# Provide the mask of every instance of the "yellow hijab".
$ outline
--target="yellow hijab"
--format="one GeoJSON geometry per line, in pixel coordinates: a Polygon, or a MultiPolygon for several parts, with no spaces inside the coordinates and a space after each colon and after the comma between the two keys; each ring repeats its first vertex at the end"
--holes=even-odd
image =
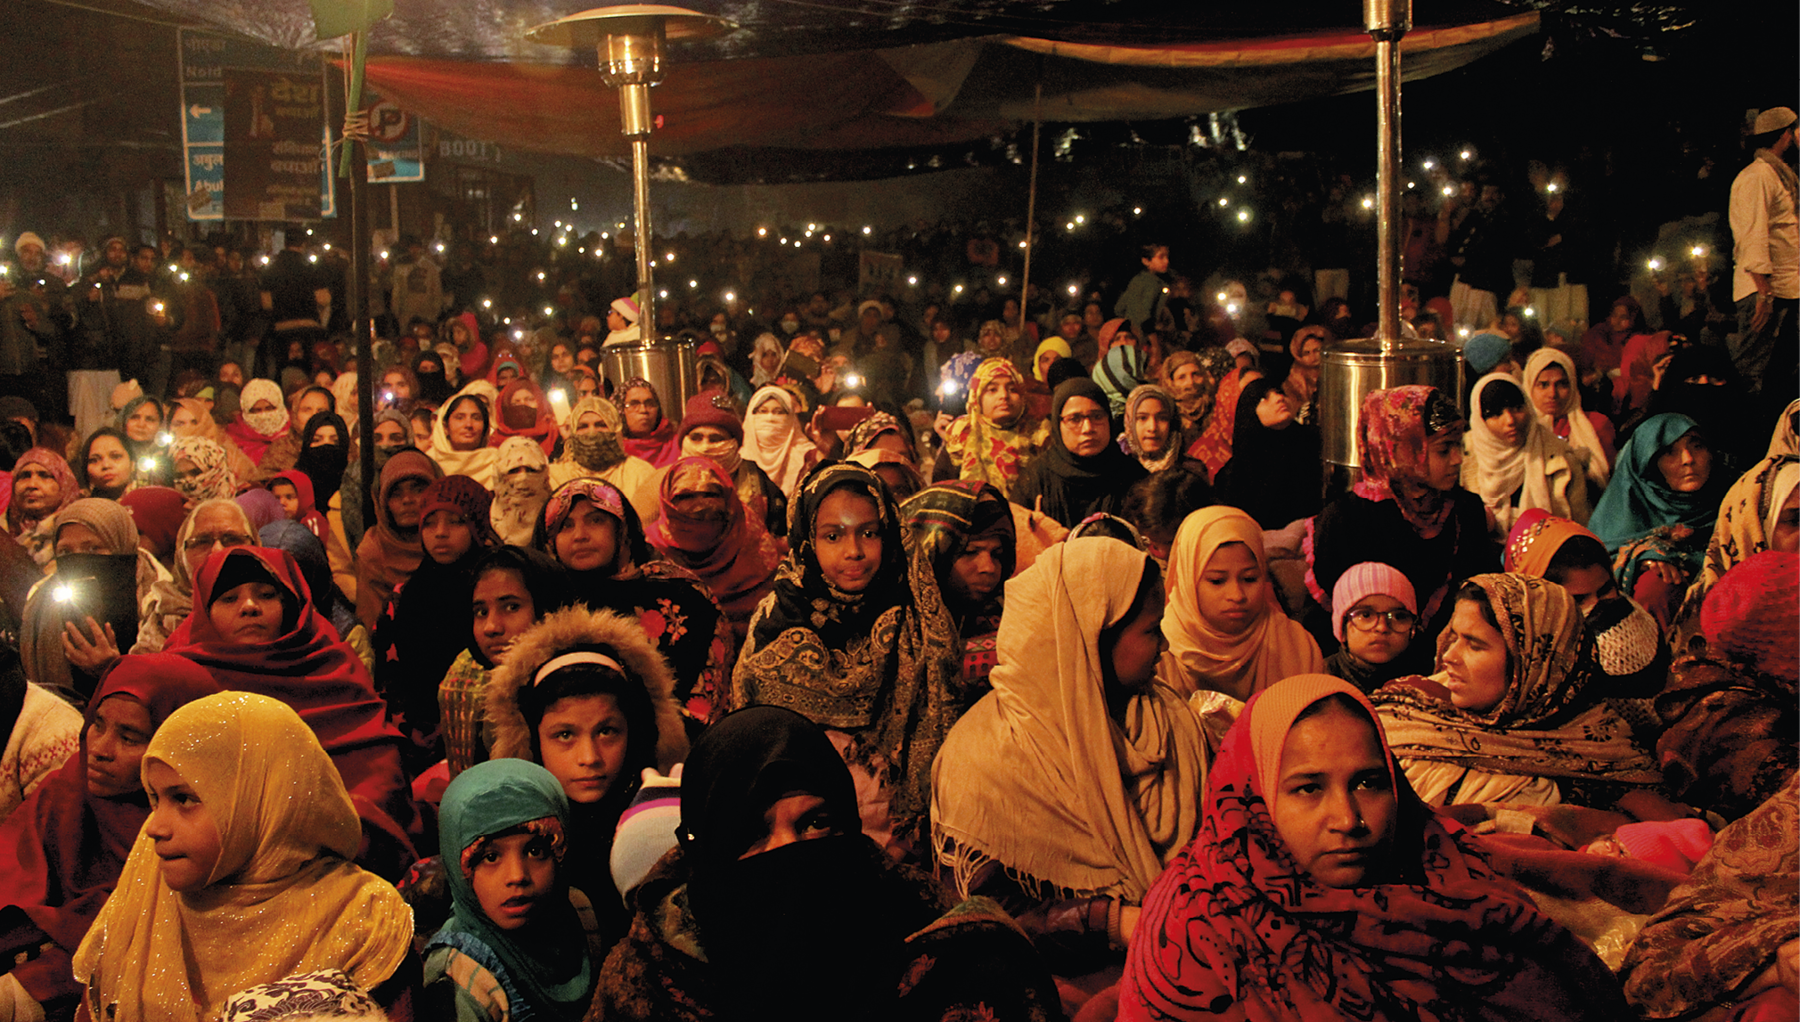
{"type": "Polygon", "coordinates": [[[191,702],[168,717],[145,750],[144,765],[159,761],[179,773],[209,811],[221,837],[221,854],[206,887],[182,895],[165,884],[152,840],[140,831],[113,892],[74,957],[74,974],[85,984],[91,1017],[156,1022],[192,1022],[219,1017],[225,999],[249,987],[305,972],[339,968],[366,990],[392,977],[411,947],[412,913],[393,887],[350,863],[362,838],[357,814],[334,764],[297,714],[280,701],[248,693],[226,692],[191,702]]]}
{"type": "Polygon", "coordinates": [[[1198,690],[1215,690],[1242,701],[1289,676],[1324,673],[1324,661],[1315,639],[1281,610],[1270,582],[1260,526],[1249,515],[1233,507],[1215,506],[1195,511],[1182,523],[1170,552],[1167,608],[1161,625],[1169,646],[1159,666],[1158,679],[1187,696],[1198,690]],[[1263,575],[1262,598],[1250,625],[1238,636],[1227,635],[1214,629],[1200,613],[1198,594],[1205,567],[1219,547],[1235,541],[1247,545],[1263,575]]]}

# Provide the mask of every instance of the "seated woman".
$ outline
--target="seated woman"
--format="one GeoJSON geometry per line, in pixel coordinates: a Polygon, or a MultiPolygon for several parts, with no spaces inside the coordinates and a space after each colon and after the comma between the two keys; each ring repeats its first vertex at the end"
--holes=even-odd
{"type": "Polygon", "coordinates": [[[1535,508],[1584,525],[1591,511],[1583,468],[1566,443],[1541,428],[1527,407],[1525,395],[1511,376],[1497,373],[1484,376],[1474,387],[1469,403],[1478,412],[1465,436],[1461,481],[1464,488],[1480,497],[1491,521],[1490,534],[1497,539],[1506,536],[1521,513],[1535,508]]]}
{"type": "Polygon", "coordinates": [[[283,471],[294,468],[304,448],[303,430],[315,415],[335,411],[335,397],[326,386],[311,385],[293,391],[287,402],[287,425],[282,434],[273,440],[258,461],[257,481],[267,481],[283,471]]]}
{"type": "Polygon", "coordinates": [[[1512,803],[1543,806],[1564,803],[1609,810],[1627,793],[1660,784],[1662,776],[1653,759],[1634,741],[1631,726],[1595,692],[1597,671],[1593,642],[1572,596],[1560,586],[1529,576],[1497,573],[1475,576],[1456,593],[1451,623],[1438,640],[1438,672],[1428,678],[1411,678],[1392,683],[1372,696],[1391,746],[1415,792],[1429,805],[1512,803]]]}
{"type": "Polygon", "coordinates": [[[668,666],[632,620],[613,613],[576,606],[552,612],[516,639],[492,674],[485,693],[484,714],[492,759],[523,758],[543,765],[556,778],[571,803],[567,834],[575,854],[568,862],[567,884],[589,895],[601,920],[601,931],[608,945],[622,936],[626,918],[613,890],[609,869],[611,842],[621,813],[630,803],[646,767],[668,772],[687,755],[688,741],[668,666]]]}
{"type": "Polygon", "coordinates": [[[1262,378],[1262,374],[1252,364],[1231,366],[1219,379],[1212,404],[1200,435],[1187,449],[1187,457],[1200,461],[1206,466],[1208,482],[1212,480],[1231,458],[1236,419],[1236,412],[1243,388],[1253,381],[1262,378]]]}
{"type": "Polygon", "coordinates": [[[403,738],[385,718],[385,707],[361,661],[314,605],[309,588],[295,560],[285,552],[258,547],[237,547],[214,551],[203,564],[195,583],[194,612],[170,637],[164,649],[200,664],[226,691],[254,693],[278,699],[298,712],[330,755],[364,819],[375,829],[363,858],[397,874],[406,863],[386,861],[389,853],[410,859],[418,822],[403,767],[403,738]]]}
{"type": "Polygon", "coordinates": [[[513,1018],[578,1017],[586,1011],[605,951],[587,895],[569,886],[566,864],[571,848],[565,837],[571,805],[556,779],[541,766],[513,758],[479,764],[462,773],[446,790],[439,825],[453,907],[451,917],[427,945],[421,1006],[428,1018],[474,1022],[510,1022],[513,1018]]]}
{"type": "Polygon", "coordinates": [[[1266,531],[1286,530],[1293,522],[1316,515],[1321,507],[1324,476],[1320,437],[1316,427],[1299,422],[1289,394],[1267,378],[1254,380],[1244,387],[1238,400],[1231,457],[1215,478],[1219,501],[1248,513],[1266,531]]]}
{"type": "Polygon", "coordinates": [[[967,413],[939,426],[945,441],[944,452],[959,479],[987,482],[1005,495],[1009,494],[1014,482],[1048,442],[1052,424],[1029,414],[1024,393],[1025,377],[1005,358],[989,358],[979,363],[967,386],[967,413]]]}
{"type": "Polygon", "coordinates": [[[744,423],[745,437],[742,450],[790,500],[797,491],[800,481],[819,459],[817,449],[805,436],[798,418],[798,399],[784,387],[770,384],[760,387],[750,398],[744,423]]]}
{"type": "Polygon", "coordinates": [[[1233,726],[1207,781],[1199,833],[1169,866],[1148,895],[1119,990],[1119,1020],[1430,1018],[1596,1020],[1629,1017],[1607,967],[1571,934],[1538,910],[1527,893],[1491,869],[1482,840],[1421,804],[1397,765],[1369,699],[1340,679],[1309,674],[1284,680],[1253,699],[1233,726]]]}
{"type": "Polygon", "coordinates": [[[173,402],[169,418],[169,430],[178,441],[182,439],[201,439],[213,442],[223,450],[226,463],[234,488],[251,482],[255,475],[256,466],[213,417],[206,403],[194,398],[181,398],[173,402]]]}
{"type": "Polygon", "coordinates": [[[1771,454],[1742,475],[1725,494],[1699,570],[1689,586],[1671,626],[1674,646],[1683,647],[1697,626],[1696,617],[1709,590],[1735,565],[1765,550],[1792,551],[1800,547],[1800,457],[1785,453],[1771,454]]]}
{"type": "Polygon", "coordinates": [[[172,485],[192,505],[208,500],[233,497],[239,486],[230,469],[226,449],[214,441],[199,437],[179,437],[171,446],[170,453],[173,469],[172,485]]]}
{"type": "Polygon", "coordinates": [[[909,555],[927,558],[944,605],[963,645],[961,685],[970,701],[986,691],[988,675],[996,664],[996,638],[1004,604],[1004,583],[1015,574],[1017,560],[1012,506],[996,489],[985,483],[956,479],[928,487],[900,506],[902,540],[909,555]]]}
{"type": "Polygon", "coordinates": [[[128,440],[123,432],[111,427],[101,427],[88,436],[79,449],[71,465],[76,474],[82,496],[115,500],[140,485],[137,462],[130,454],[128,440]]]}
{"type": "Polygon", "coordinates": [[[176,556],[170,578],[156,580],[139,623],[138,637],[130,652],[139,654],[161,651],[170,636],[192,612],[194,578],[213,550],[231,547],[258,545],[258,533],[240,504],[228,496],[200,501],[192,509],[182,523],[176,538],[176,556]]]}
{"type": "Polygon", "coordinates": [[[1655,746],[1669,792],[1682,801],[1715,811],[1728,820],[1738,819],[1775,794],[1800,765],[1800,753],[1793,739],[1800,722],[1800,641],[1789,624],[1800,617],[1800,553],[1768,551],[1754,555],[1729,571],[1706,597],[1696,623],[1699,640],[1677,657],[1654,704],[1662,730],[1655,746]]]}
{"type": "Polygon", "coordinates": [[[1620,452],[1614,477],[1595,508],[1588,524],[1612,556],[1619,587],[1667,629],[1690,582],[1698,574],[1719,510],[1724,484],[1714,476],[1714,454],[1692,418],[1667,412],[1648,418],[1635,431],[1620,452]]]}
{"type": "Polygon", "coordinates": [[[1204,434],[1215,402],[1220,380],[1235,368],[1230,354],[1220,347],[1207,347],[1195,352],[1175,351],[1166,358],[1159,370],[1159,382],[1175,401],[1180,434],[1186,442],[1183,452],[1204,434]]]}
{"type": "Polygon", "coordinates": [[[389,718],[410,741],[408,773],[415,775],[443,756],[437,701],[438,684],[457,654],[457,645],[444,639],[447,628],[458,632],[470,605],[474,566],[488,550],[501,545],[489,522],[489,493],[467,476],[450,475],[432,482],[421,495],[419,539],[423,554],[419,569],[399,587],[374,632],[375,685],[388,705],[389,718]]]}
{"type": "Polygon", "coordinates": [[[1506,540],[1504,571],[1543,578],[1567,590],[1584,616],[1587,632],[1594,637],[1598,673],[1595,692],[1602,693],[1612,707],[1629,721],[1642,744],[1651,745],[1662,728],[1651,702],[1667,682],[1671,651],[1659,625],[1649,613],[1620,591],[1613,577],[1610,558],[1595,534],[1571,521],[1533,510],[1522,514],[1506,540]]]}
{"type": "Polygon", "coordinates": [[[499,444],[496,465],[496,480],[489,512],[489,523],[500,541],[514,546],[529,547],[539,517],[550,495],[548,460],[540,446],[528,437],[511,437],[499,444]]]}
{"type": "Polygon", "coordinates": [[[207,672],[177,655],[153,654],[120,657],[102,680],[89,707],[81,734],[81,750],[50,775],[0,827],[0,848],[13,854],[0,857],[0,903],[24,910],[36,932],[9,936],[17,947],[29,941],[41,951],[0,978],[0,1007],[0,1013],[12,1018],[33,1018],[33,1012],[19,1001],[22,996],[36,1002],[40,1017],[72,1017],[81,988],[72,978],[71,958],[116,882],[132,844],[149,813],[139,767],[147,742],[170,713],[190,701],[220,691],[207,672]]]}
{"type": "Polygon", "coordinates": [[[1182,458],[1191,438],[1175,427],[1179,415],[1174,398],[1157,384],[1140,384],[1127,397],[1120,444],[1149,474],[1175,466],[1182,458]]]}
{"type": "Polygon", "coordinates": [[[359,542],[356,558],[357,591],[356,600],[357,617],[371,632],[387,608],[396,590],[420,567],[424,554],[419,538],[421,497],[430,484],[444,475],[437,463],[416,449],[401,449],[392,454],[380,471],[374,500],[376,520],[359,542]]]}
{"type": "Polygon", "coordinates": [[[1389,681],[1418,672],[1418,662],[1423,660],[1428,671],[1430,658],[1421,656],[1421,647],[1412,644],[1417,623],[1417,600],[1405,576],[1387,564],[1371,561],[1353,566],[1341,576],[1333,591],[1331,605],[1333,635],[1341,644],[1337,652],[1325,660],[1325,672],[1349,682],[1366,694],[1379,689],[1389,681]]]}
{"type": "Polygon", "coordinates": [[[1343,571],[1376,555],[1406,575],[1420,603],[1420,640],[1433,642],[1450,616],[1453,593],[1464,579],[1498,567],[1497,547],[1488,535],[1485,510],[1479,498],[1458,486],[1462,454],[1463,417],[1449,397],[1432,387],[1408,386],[1370,392],[1363,401],[1357,443],[1362,479],[1323,510],[1312,525],[1307,588],[1322,605],[1343,571]]]}
{"type": "Polygon", "coordinates": [[[1024,508],[1039,511],[1069,529],[1094,512],[1117,513],[1122,507],[1125,493],[1133,483],[1147,475],[1146,469],[1114,443],[1108,397],[1092,379],[1073,379],[1060,384],[1052,395],[1050,439],[1041,453],[1023,469],[1008,492],[1008,499],[1024,508]]]}
{"type": "Polygon", "coordinates": [[[656,469],[643,459],[627,454],[621,440],[622,420],[616,406],[604,397],[582,397],[571,410],[570,425],[564,430],[564,453],[549,467],[549,483],[552,491],[576,478],[600,478],[623,492],[643,521],[654,517],[657,509],[656,469]]]}
{"type": "MultiPolygon", "coordinates": [[[[126,640],[113,634],[110,623],[103,627],[90,616],[80,623],[68,620],[56,597],[56,576],[52,574],[32,588],[21,616],[19,653],[29,680],[61,696],[77,707],[83,705],[106,666],[121,653],[119,643],[126,640]]],[[[130,512],[116,501],[82,497],[56,514],[51,527],[55,557],[77,554],[131,555],[136,557],[135,578],[139,621],[146,619],[154,606],[156,586],[171,576],[139,542],[139,533],[130,512]]]]}
{"type": "Polygon", "coordinates": [[[445,475],[462,475],[470,477],[483,487],[491,489],[497,451],[488,444],[492,421],[491,404],[495,397],[493,387],[483,380],[477,380],[459,391],[438,410],[433,421],[431,447],[428,453],[445,475]]]}
{"type": "Polygon", "coordinates": [[[744,645],[752,613],[771,589],[781,553],[760,520],[748,515],[730,479],[710,457],[685,456],[673,463],[662,478],[659,516],[645,527],[647,541],[662,557],[687,570],[705,584],[732,625],[735,648],[744,645]]]}
{"type": "Polygon", "coordinates": [[[1170,552],[1169,607],[1160,627],[1169,644],[1158,668],[1159,681],[1186,697],[1203,690],[1217,691],[1240,701],[1292,674],[1322,672],[1325,664],[1316,641],[1281,609],[1269,580],[1260,527],[1240,509],[1217,505],[1194,512],[1182,523],[1170,552]]]}
{"type": "Polygon", "coordinates": [[[667,659],[674,676],[676,700],[696,726],[710,721],[723,707],[734,645],[732,625],[704,585],[691,572],[653,554],[635,512],[616,488],[597,479],[577,479],[557,489],[545,507],[533,546],[549,554],[568,571],[571,599],[594,609],[606,609],[639,622],[645,635],[667,659]]]}
{"type": "Polygon", "coordinates": [[[558,439],[558,427],[548,399],[530,377],[519,377],[506,384],[500,391],[496,399],[493,428],[488,443],[495,448],[513,436],[524,437],[539,445],[546,457],[553,453],[558,439]]]}
{"type": "Polygon", "coordinates": [[[484,554],[474,567],[470,636],[438,686],[437,693],[447,764],[446,782],[470,766],[488,759],[484,722],[485,693],[492,674],[509,653],[513,643],[544,616],[568,604],[567,579],[560,565],[539,551],[502,545],[484,554]]]}
{"type": "Polygon", "coordinates": [[[681,445],[676,433],[676,424],[664,415],[661,400],[653,384],[638,376],[621,384],[617,399],[618,408],[623,415],[622,443],[627,454],[641,459],[657,469],[664,468],[681,455],[681,445]]]}
{"type": "Polygon", "coordinates": [[[53,554],[54,539],[48,535],[51,520],[66,506],[79,498],[79,483],[67,462],[60,454],[47,448],[37,447],[26,450],[15,462],[10,485],[10,501],[4,511],[6,534],[32,552],[33,559],[40,564],[47,563],[53,554]]]}
{"type": "Polygon", "coordinates": [[[696,456],[711,459],[730,478],[747,516],[760,520],[770,535],[779,539],[786,536],[788,512],[786,496],[755,463],[742,456],[743,425],[722,390],[699,393],[687,402],[682,420],[675,432],[680,452],[660,469],[656,482],[657,506],[660,511],[660,496],[668,470],[678,458],[696,456]]]}
{"type": "Polygon", "coordinates": [[[1137,907],[1169,859],[1191,838],[1198,823],[1197,794],[1205,782],[1206,752],[1199,722],[1178,693],[1155,680],[1162,600],[1161,574],[1145,554],[1114,539],[1088,538],[1059,543],[1013,581],[999,635],[998,662],[990,678],[993,690],[958,721],[938,754],[933,786],[933,841],[939,864],[962,896],[992,896],[1027,929],[1054,974],[1074,977],[1116,967],[1133,933],[1137,907]]]}
{"type": "Polygon", "coordinates": [[[234,441],[249,461],[259,465],[270,446],[290,432],[289,414],[279,385],[270,379],[251,379],[244,385],[240,397],[241,410],[236,418],[223,428],[227,436],[234,441]]]}
{"type": "Polygon", "coordinates": [[[248,987],[311,971],[338,968],[391,1012],[399,1008],[409,1017],[417,964],[403,970],[411,951],[411,914],[393,886],[351,864],[359,842],[357,811],[333,762],[301,717],[278,700],[242,692],[226,692],[197,699],[170,714],[143,751],[142,773],[152,810],[127,857],[117,885],[74,955],[73,969],[91,1018],[196,1020],[216,1017],[226,998],[248,987]],[[306,792],[306,797],[270,798],[279,791],[306,792]]]}
{"type": "Polygon", "coordinates": [[[897,513],[882,482],[866,468],[845,463],[824,463],[806,478],[796,499],[791,547],[771,593],[755,613],[732,679],[731,706],[774,705],[791,708],[833,731],[847,762],[862,773],[865,830],[882,843],[922,851],[932,758],[966,703],[958,685],[961,650],[925,558],[905,558],[897,513]]]}
{"type": "Polygon", "coordinates": [[[757,706],[731,714],[709,729],[687,760],[681,784],[679,848],[663,858],[633,894],[630,931],[603,964],[591,1016],[609,1019],[693,1022],[706,1018],[752,1018],[801,989],[814,1005],[853,1006],[861,1013],[892,1019],[980,1018],[1033,1020],[1057,1017],[1055,993],[1030,945],[993,903],[974,898],[952,909],[932,879],[893,862],[857,831],[857,803],[850,774],[820,729],[792,710],[757,706]]]}
{"type": "Polygon", "coordinates": [[[1286,395],[1297,422],[1316,427],[1318,420],[1317,396],[1321,372],[1322,356],[1328,330],[1321,324],[1308,324],[1295,331],[1289,343],[1292,365],[1280,387],[1286,395]]]}

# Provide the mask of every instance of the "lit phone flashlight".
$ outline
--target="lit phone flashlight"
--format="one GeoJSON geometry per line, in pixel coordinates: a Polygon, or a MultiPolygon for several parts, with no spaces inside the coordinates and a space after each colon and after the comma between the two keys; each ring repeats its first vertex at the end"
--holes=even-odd
{"type": "Polygon", "coordinates": [[[861,378],[854,374],[847,374],[845,377],[845,383],[846,387],[853,388],[860,386],[861,382],[861,378]]]}

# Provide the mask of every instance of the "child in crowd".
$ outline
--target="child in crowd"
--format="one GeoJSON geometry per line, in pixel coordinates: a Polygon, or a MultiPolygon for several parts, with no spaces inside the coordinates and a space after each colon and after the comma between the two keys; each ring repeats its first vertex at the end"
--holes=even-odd
{"type": "Polygon", "coordinates": [[[1417,654],[1409,656],[1418,619],[1416,597],[1410,582],[1399,571],[1383,563],[1372,561],[1351,566],[1338,580],[1331,601],[1333,634],[1342,645],[1326,662],[1327,673],[1355,684],[1364,693],[1373,692],[1388,681],[1429,668],[1429,663],[1419,664],[1417,654]]]}

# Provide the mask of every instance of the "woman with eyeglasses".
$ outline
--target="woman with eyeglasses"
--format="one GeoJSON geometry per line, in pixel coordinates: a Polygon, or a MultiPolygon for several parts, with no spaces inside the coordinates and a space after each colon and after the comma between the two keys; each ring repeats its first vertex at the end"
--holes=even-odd
{"type": "Polygon", "coordinates": [[[138,639],[130,652],[141,654],[158,652],[192,610],[193,582],[205,560],[215,550],[257,544],[257,532],[243,508],[233,498],[204,499],[192,509],[178,531],[172,577],[158,581],[151,589],[146,612],[140,620],[138,639]]]}
{"type": "Polygon", "coordinates": [[[1025,466],[1008,494],[1013,503],[1045,514],[1069,529],[1096,512],[1115,514],[1122,510],[1129,486],[1148,475],[1142,465],[1116,445],[1107,394],[1090,378],[1076,378],[1060,384],[1053,393],[1050,438],[1042,453],[1025,466]]]}
{"type": "Polygon", "coordinates": [[[1326,672],[1351,683],[1364,693],[1371,693],[1393,679],[1431,669],[1428,661],[1420,663],[1419,651],[1411,646],[1418,622],[1416,593],[1404,574],[1384,563],[1371,561],[1354,565],[1339,578],[1331,599],[1333,636],[1341,643],[1336,653],[1326,659],[1326,672]]]}

